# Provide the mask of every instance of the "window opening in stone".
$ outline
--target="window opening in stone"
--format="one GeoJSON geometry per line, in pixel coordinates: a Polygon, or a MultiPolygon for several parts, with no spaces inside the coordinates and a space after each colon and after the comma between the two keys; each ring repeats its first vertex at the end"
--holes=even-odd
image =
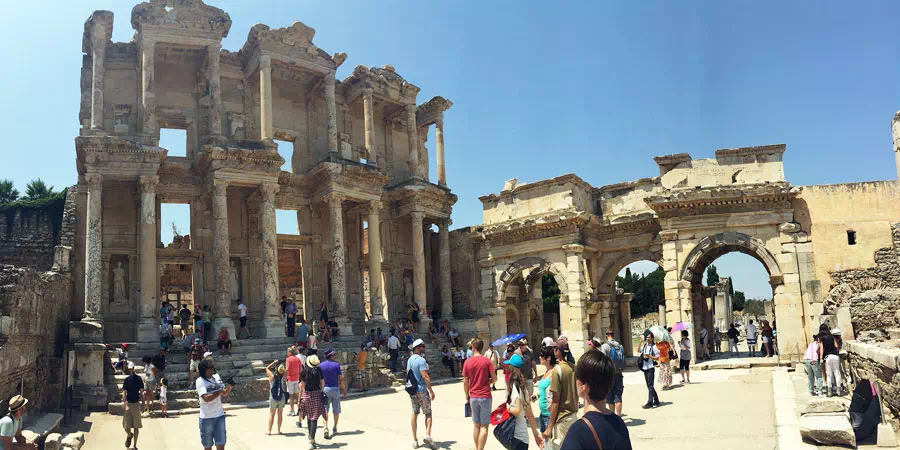
{"type": "Polygon", "coordinates": [[[159,146],[168,150],[167,156],[187,157],[187,131],[182,129],[160,128],[160,135],[159,146]]]}
{"type": "Polygon", "coordinates": [[[856,232],[848,229],[847,234],[848,245],[856,245],[856,232]]]}
{"type": "Polygon", "coordinates": [[[369,230],[368,221],[363,219],[362,224],[362,229],[363,255],[368,255],[369,230]]]}
{"type": "Polygon", "coordinates": [[[278,148],[278,152],[281,157],[285,160],[284,164],[281,166],[281,170],[291,172],[292,170],[292,161],[294,149],[294,145],[293,142],[282,140],[274,140],[274,141],[278,148]]]}
{"type": "Polygon", "coordinates": [[[160,227],[160,247],[165,248],[188,249],[192,248],[190,235],[191,225],[191,219],[190,204],[178,203],[164,203],[160,205],[159,229],[160,227]]]}
{"type": "Polygon", "coordinates": [[[278,234],[299,235],[297,212],[293,210],[276,210],[276,231],[278,234]]]}
{"type": "Polygon", "coordinates": [[[633,295],[630,306],[632,317],[640,317],[649,314],[660,314],[660,305],[665,305],[664,290],[664,283],[665,273],[657,263],[647,260],[640,260],[632,263],[620,270],[615,279],[615,283],[611,288],[618,288],[633,295]]]}
{"type": "MultiPolygon", "coordinates": [[[[190,311],[194,311],[194,302],[192,265],[172,264],[164,264],[160,277],[160,297],[164,300],[170,302],[175,309],[174,313],[176,316],[184,304],[190,311]],[[187,270],[181,268],[186,266],[187,270]]],[[[181,325],[175,325],[176,331],[181,325]]]]}

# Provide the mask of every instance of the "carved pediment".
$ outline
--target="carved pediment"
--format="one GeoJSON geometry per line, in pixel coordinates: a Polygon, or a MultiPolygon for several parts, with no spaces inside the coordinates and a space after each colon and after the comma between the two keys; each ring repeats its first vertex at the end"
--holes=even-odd
{"type": "Polygon", "coordinates": [[[264,24],[257,24],[252,27],[245,43],[240,52],[248,61],[260,52],[277,54],[273,59],[280,59],[287,58],[286,62],[312,61],[320,65],[324,65],[329,67],[337,65],[329,53],[317,47],[312,41],[316,30],[296,20],[291,26],[273,29],[264,24]]]}
{"type": "Polygon", "coordinates": [[[373,93],[380,97],[403,103],[414,102],[420,88],[409,82],[396,72],[394,67],[389,64],[379,68],[360,65],[356,66],[352,74],[340,83],[351,87],[347,94],[348,101],[352,101],[363,89],[372,89],[373,93]]]}
{"type": "Polygon", "coordinates": [[[223,37],[227,36],[232,23],[229,15],[221,9],[207,5],[201,0],[152,0],[136,5],[132,10],[132,26],[139,33],[145,25],[181,29],[189,29],[202,30],[216,33],[223,37]]]}

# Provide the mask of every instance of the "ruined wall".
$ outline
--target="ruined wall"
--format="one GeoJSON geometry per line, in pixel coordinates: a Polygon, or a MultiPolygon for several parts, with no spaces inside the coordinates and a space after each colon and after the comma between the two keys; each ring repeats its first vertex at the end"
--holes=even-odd
{"type": "Polygon", "coordinates": [[[498,195],[491,194],[480,198],[483,204],[483,223],[487,225],[499,223],[513,219],[533,216],[557,210],[574,209],[580,211],[593,212],[593,188],[577,176],[570,174],[547,180],[543,180],[533,183],[508,186],[498,195]]]}
{"type": "Polygon", "coordinates": [[[661,194],[661,187],[659,178],[648,178],[631,182],[621,183],[598,188],[597,198],[600,203],[600,210],[603,218],[614,224],[619,218],[629,218],[637,214],[654,214],[645,201],[648,196],[661,194]]]}
{"type": "Polygon", "coordinates": [[[829,277],[833,282],[833,286],[825,299],[825,313],[834,313],[836,308],[842,304],[850,303],[851,309],[851,316],[856,330],[862,330],[883,328],[879,323],[879,317],[875,315],[864,305],[870,303],[874,306],[878,302],[879,294],[875,293],[868,296],[860,295],[867,292],[883,290],[887,291],[879,296],[883,299],[893,297],[889,294],[891,290],[900,289],[900,245],[900,223],[892,223],[890,227],[892,241],[885,247],[873,252],[874,266],[863,268],[856,268],[829,272],[829,277]],[[858,318],[868,317],[864,320],[858,318]]]}
{"type": "Polygon", "coordinates": [[[49,270],[53,264],[54,247],[59,243],[62,229],[62,219],[66,201],[66,190],[50,198],[34,201],[22,201],[0,206],[0,243],[0,264],[6,264],[34,268],[40,270],[49,270]]]}
{"type": "Polygon", "coordinates": [[[21,392],[31,403],[33,410],[57,409],[61,406],[64,379],[63,344],[67,338],[70,304],[72,300],[73,287],[70,273],[52,272],[39,272],[32,269],[5,265],[0,267],[0,398],[7,398],[12,394],[21,392]]]}
{"type": "Polygon", "coordinates": [[[453,230],[450,234],[450,246],[452,291],[454,318],[465,319],[477,318],[480,312],[478,308],[480,290],[478,288],[478,279],[480,275],[476,253],[475,232],[475,227],[453,230]]]}
{"type": "Polygon", "coordinates": [[[816,278],[821,282],[823,295],[841,281],[832,279],[831,272],[876,267],[879,250],[893,245],[895,239],[892,235],[891,223],[900,221],[900,185],[895,181],[870,182],[802,187],[800,194],[793,204],[796,222],[800,224],[803,230],[809,230],[815,256],[816,278]],[[848,231],[854,231],[856,243],[852,245],[848,242],[848,231]]]}

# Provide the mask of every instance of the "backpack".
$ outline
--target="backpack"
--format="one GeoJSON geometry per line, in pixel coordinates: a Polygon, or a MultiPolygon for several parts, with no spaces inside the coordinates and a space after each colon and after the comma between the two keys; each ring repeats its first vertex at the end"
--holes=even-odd
{"type": "Polygon", "coordinates": [[[613,363],[617,374],[622,373],[625,368],[625,359],[623,347],[620,345],[610,345],[609,356],[613,363]]]}
{"type": "Polygon", "coordinates": [[[286,393],[283,388],[283,381],[281,376],[275,376],[272,385],[270,389],[271,398],[279,402],[282,398],[286,399],[286,393]]]}
{"type": "Polygon", "coordinates": [[[169,336],[169,330],[167,326],[163,325],[161,325],[159,331],[160,338],[168,338],[169,336]]]}
{"type": "Polygon", "coordinates": [[[494,436],[501,444],[505,448],[509,450],[513,449],[516,441],[514,437],[515,431],[515,419],[509,415],[506,403],[501,403],[495,410],[491,412],[490,421],[495,427],[493,431],[494,436]]]}
{"type": "Polygon", "coordinates": [[[407,370],[407,375],[405,385],[405,390],[411,397],[416,395],[418,391],[418,382],[416,378],[411,369],[407,370]]]}

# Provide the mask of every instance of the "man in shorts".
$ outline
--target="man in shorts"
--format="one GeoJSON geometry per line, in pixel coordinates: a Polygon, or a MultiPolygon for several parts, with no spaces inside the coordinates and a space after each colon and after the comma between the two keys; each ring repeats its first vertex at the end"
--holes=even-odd
{"type": "MultiPolygon", "coordinates": [[[[289,347],[285,364],[286,370],[287,391],[289,395],[289,400],[290,412],[287,416],[292,417],[297,415],[294,408],[295,403],[298,403],[299,389],[299,380],[302,369],[302,362],[298,356],[298,349],[294,346],[289,347]]],[[[299,411],[299,403],[298,408],[299,411]]]]}
{"type": "Polygon", "coordinates": [[[248,310],[247,306],[243,303],[241,299],[238,299],[237,302],[238,303],[237,307],[239,314],[239,320],[240,326],[239,330],[237,334],[237,338],[240,339],[241,331],[246,331],[248,339],[252,338],[249,330],[247,314],[248,314],[248,310]]]}
{"type": "Polygon", "coordinates": [[[416,395],[410,397],[412,408],[412,417],[411,424],[413,439],[414,437],[413,447],[418,449],[417,430],[417,418],[420,413],[425,415],[426,434],[423,440],[424,444],[434,449],[434,444],[431,437],[432,419],[432,411],[431,404],[435,397],[428,371],[429,370],[427,362],[423,356],[425,349],[425,342],[421,339],[416,339],[411,346],[412,354],[407,362],[407,372],[412,372],[417,384],[417,391],[416,395]]]}
{"type": "Polygon", "coordinates": [[[362,343],[360,349],[360,351],[357,355],[356,360],[357,364],[356,368],[357,382],[359,386],[360,390],[364,392],[368,390],[366,386],[367,384],[367,378],[368,374],[365,368],[366,362],[368,355],[366,348],[368,343],[362,343]]]}
{"type": "Polygon", "coordinates": [[[481,339],[476,337],[472,342],[473,357],[467,359],[462,368],[462,375],[464,379],[463,385],[466,398],[471,410],[471,414],[474,426],[473,435],[476,450],[483,450],[486,444],[490,422],[492,394],[490,386],[496,383],[496,373],[493,369],[493,363],[482,354],[484,343],[481,339]]]}
{"type": "MultiPolygon", "coordinates": [[[[608,393],[606,402],[609,409],[619,416],[622,416],[622,397],[624,389],[623,378],[623,372],[616,366],[613,382],[608,393]]],[[[614,339],[614,333],[612,329],[606,330],[606,342],[600,346],[600,351],[609,357],[611,349],[616,349],[617,352],[621,350],[621,344],[614,339]]]]}
{"type": "Polygon", "coordinates": [[[305,352],[308,346],[308,337],[310,328],[306,323],[304,318],[300,316],[299,321],[299,325],[296,330],[296,342],[299,352],[301,353],[305,352]]]}
{"type": "Polygon", "coordinates": [[[337,428],[341,412],[341,403],[340,398],[347,395],[346,388],[340,365],[334,361],[335,350],[330,349],[325,352],[326,361],[322,362],[319,366],[324,381],[325,409],[325,439],[336,436],[337,428]],[[328,414],[330,411],[333,415],[334,419],[330,437],[328,427],[328,414]]]}
{"type": "Polygon", "coordinates": [[[144,389],[144,384],[140,377],[134,373],[134,364],[129,362],[127,366],[128,377],[124,381],[121,389],[124,406],[123,427],[126,433],[125,447],[130,448],[133,438],[136,449],[140,427],[142,429],[141,406],[140,402],[144,389]]]}
{"type": "Polygon", "coordinates": [[[190,352],[190,358],[189,371],[190,381],[193,383],[195,379],[195,374],[199,375],[199,362],[203,359],[203,355],[206,349],[202,343],[200,337],[196,337],[193,342],[190,352]]]}

